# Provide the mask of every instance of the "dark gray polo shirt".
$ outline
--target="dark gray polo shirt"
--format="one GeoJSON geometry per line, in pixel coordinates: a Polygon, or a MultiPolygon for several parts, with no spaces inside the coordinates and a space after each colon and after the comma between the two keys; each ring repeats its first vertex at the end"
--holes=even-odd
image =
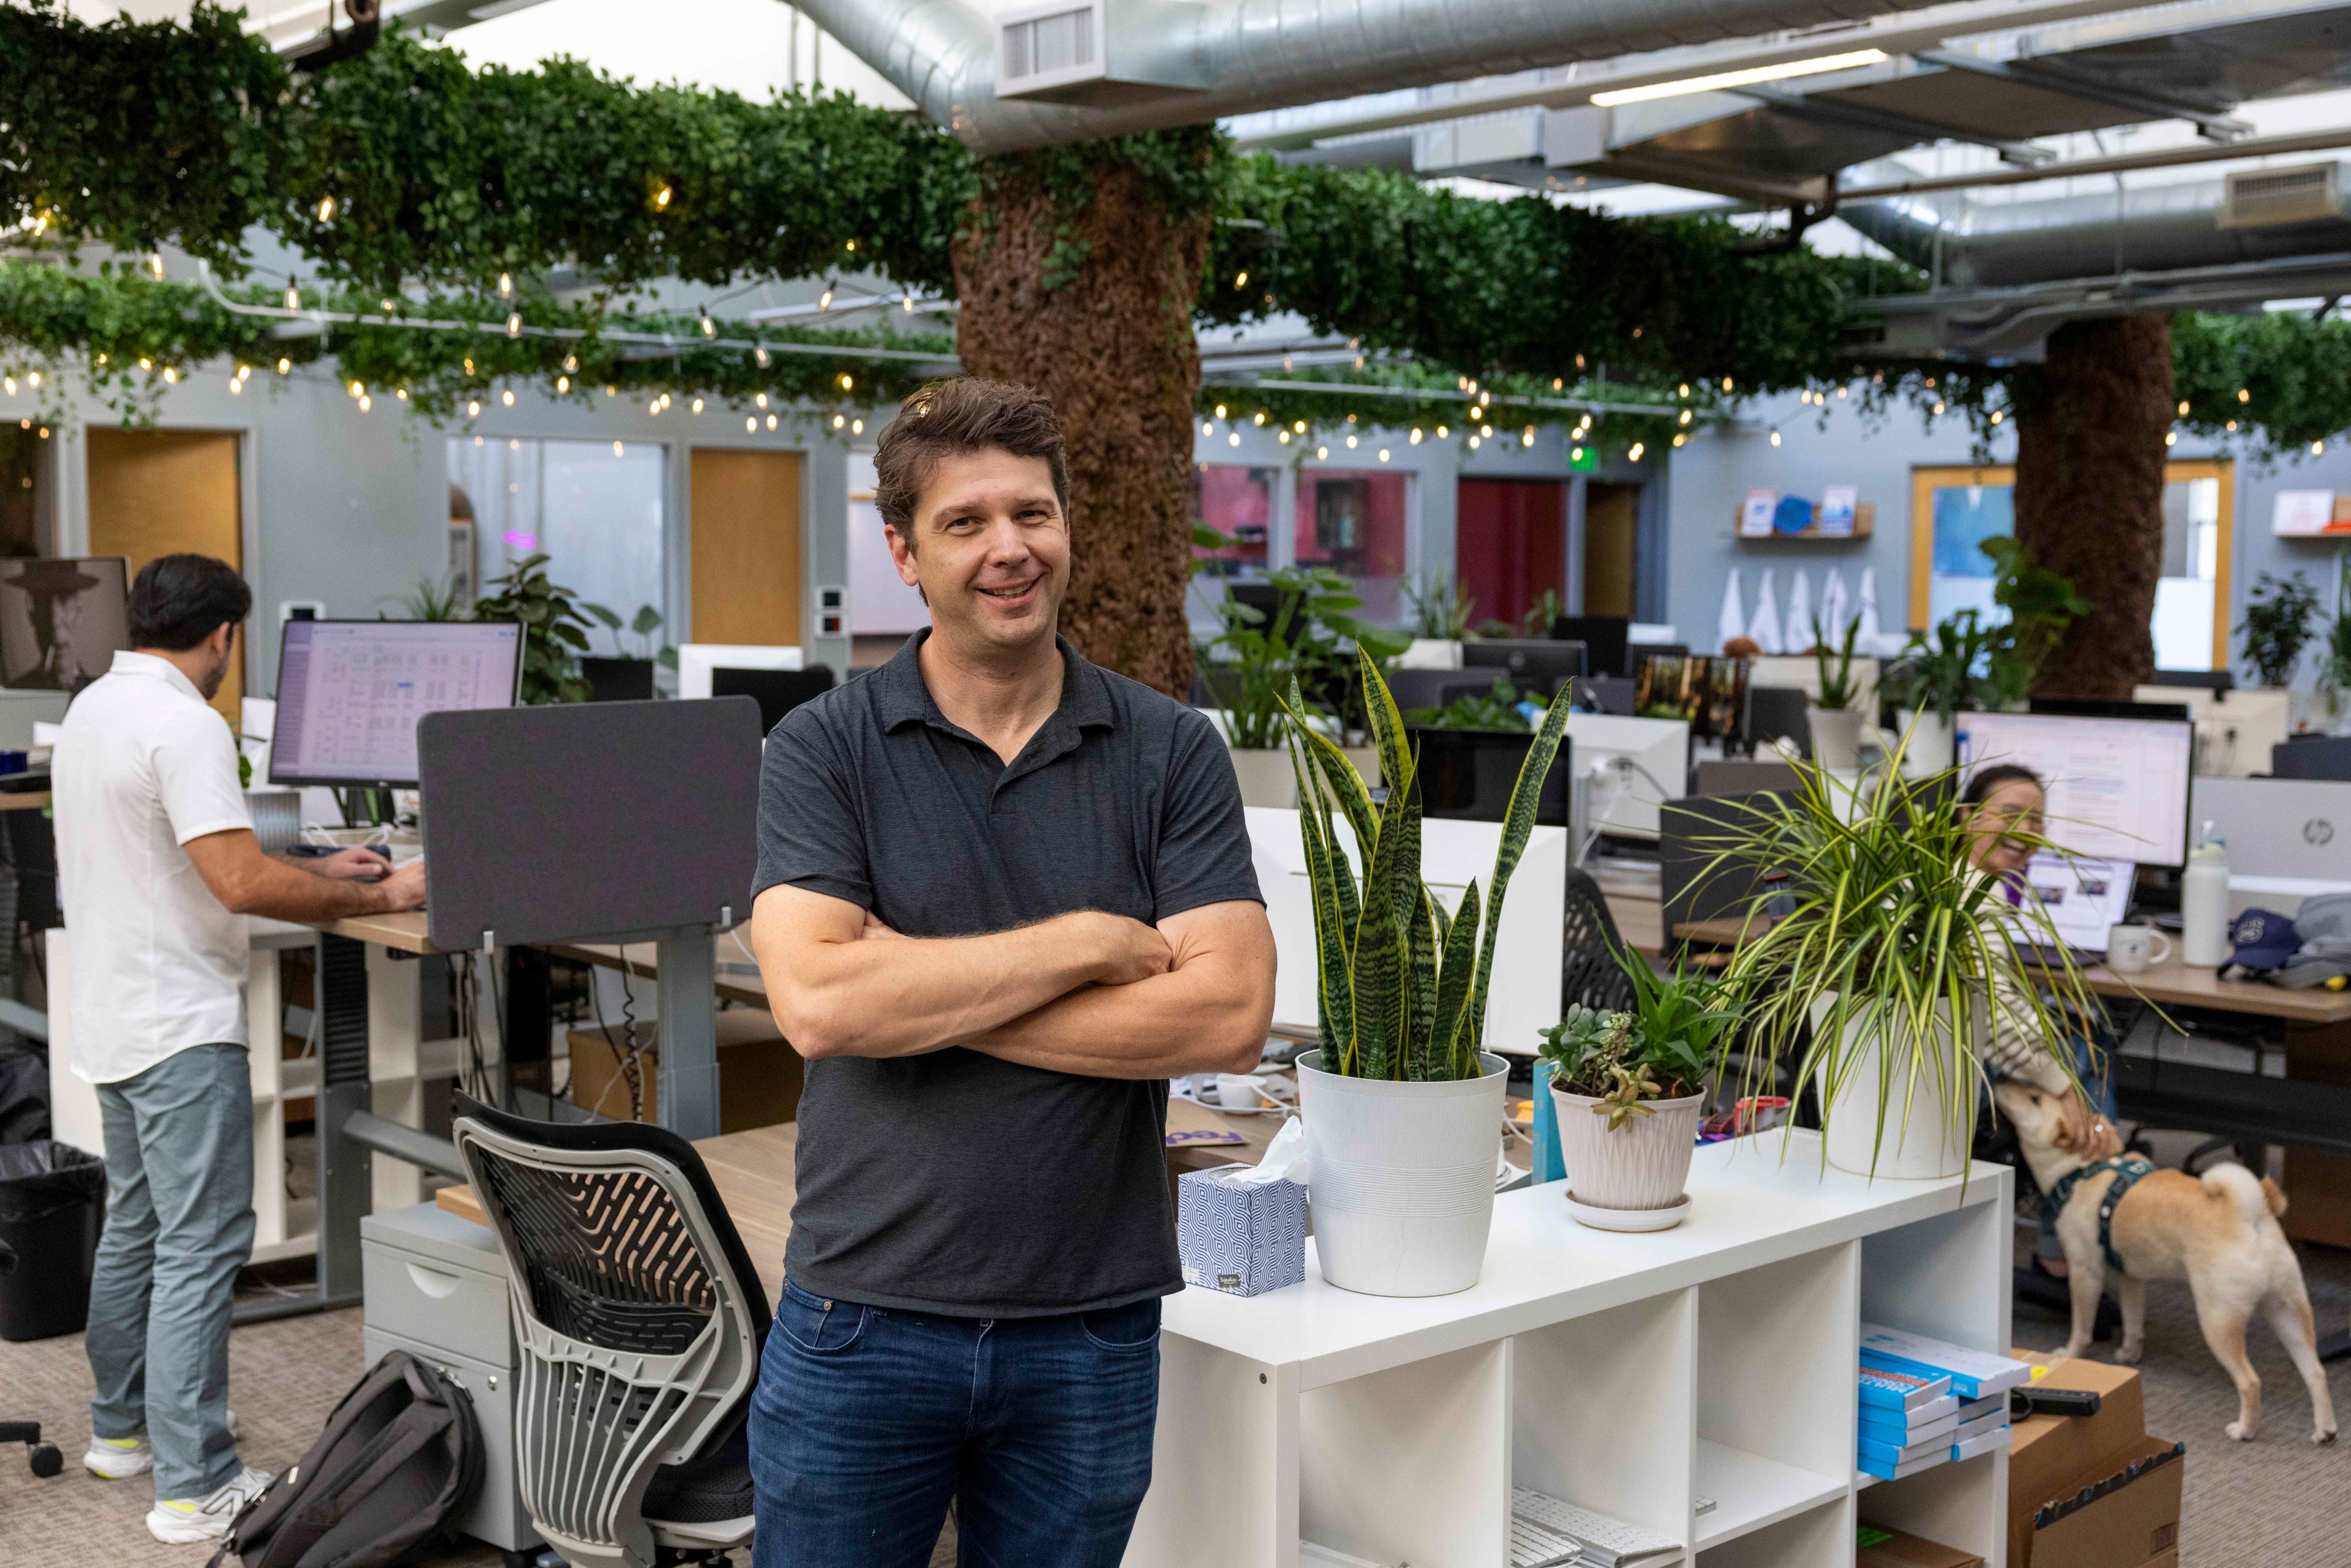
{"type": "MultiPolygon", "coordinates": [[[[916,663],[923,632],[883,667],[790,712],[768,740],[764,759],[754,894],[787,883],[859,904],[908,937],[949,937],[998,932],[1080,910],[1102,910],[1151,924],[1206,904],[1259,898],[1235,772],[1219,737],[1206,717],[1152,689],[1090,664],[1065,642],[1061,702],[1012,764],[941,715],[916,663]]],[[[838,1057],[810,1062],[799,1113],[797,1195],[785,1262],[794,1282],[825,1298],[960,1316],[1019,1317],[1101,1309],[1173,1292],[1182,1286],[1163,1147],[1167,1081],[1095,1078],[1040,1070],[953,1048],[891,1060],[838,1057]]]]}

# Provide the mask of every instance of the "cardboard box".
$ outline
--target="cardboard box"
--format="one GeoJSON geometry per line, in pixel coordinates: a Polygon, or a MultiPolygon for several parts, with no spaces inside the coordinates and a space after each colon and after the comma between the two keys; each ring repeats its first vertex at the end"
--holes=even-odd
{"type": "Polygon", "coordinates": [[[1982,1568],[1983,1559],[1977,1555],[1900,1531],[1865,1523],[1860,1527],[1855,1568],[1982,1568]]]}
{"type": "MultiPolygon", "coordinates": [[[[2089,1390],[2100,1394],[2101,1408],[2095,1416],[2085,1417],[2038,1416],[2014,1423],[2010,1448],[2010,1568],[2028,1568],[2033,1534],[2032,1515],[2044,1504],[2071,1495],[2117,1469],[2119,1457],[2145,1439],[2143,1396],[2137,1370],[2081,1358],[2059,1363],[2030,1387],[2089,1390]]],[[[2128,1568],[2138,1568],[2138,1559],[2132,1559],[2128,1568]]]]}
{"type": "Polygon", "coordinates": [[[2037,1562],[2046,1568],[2143,1568],[2149,1559],[2176,1552],[2186,1461],[2181,1445],[2161,1437],[2147,1437],[2119,1457],[2120,1461],[2084,1490],[2077,1500],[2053,1504],[2043,1514],[2064,1510],[2059,1517],[2036,1521],[2028,1562],[2037,1562]]]}
{"type": "MultiPolygon", "coordinates": [[[[732,1133],[795,1121],[804,1077],[803,1059],[782,1037],[769,1011],[731,1007],[715,1013],[716,1053],[721,1071],[720,1132],[732,1133]]],[[[573,1103],[620,1120],[630,1120],[631,1101],[616,1043],[624,1036],[617,1021],[610,1028],[577,1028],[569,1031],[570,1071],[568,1094],[573,1103]]],[[[650,1123],[658,1118],[659,1026],[647,1020],[636,1031],[641,1078],[640,1120],[650,1123]]]]}
{"type": "Polygon", "coordinates": [[[1186,1172],[1178,1178],[1177,1240],[1185,1282],[1242,1296],[1252,1296],[1302,1281],[1307,1202],[1306,1187],[1290,1181],[1240,1182],[1231,1179],[1254,1168],[1245,1165],[1231,1165],[1207,1171],[1186,1172]]]}

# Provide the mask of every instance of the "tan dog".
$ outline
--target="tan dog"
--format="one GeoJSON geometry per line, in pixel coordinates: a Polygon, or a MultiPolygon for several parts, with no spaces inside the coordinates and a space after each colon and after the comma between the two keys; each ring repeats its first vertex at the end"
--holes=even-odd
{"type": "MultiPolygon", "coordinates": [[[[2208,1345],[2240,1393],[2240,1416],[2224,1428],[2232,1440],[2252,1439],[2261,1413],[2260,1381],[2246,1354],[2246,1329],[2259,1307],[2300,1372],[2314,1403],[2314,1443],[2332,1443],[2336,1428],[2325,1372],[2317,1355],[2312,1310],[2298,1261],[2277,1222],[2286,1200],[2273,1183],[2225,1162],[2198,1176],[2158,1169],[2130,1187],[2112,1215],[2111,1241],[2125,1268],[2114,1281],[2125,1330],[2115,1361],[2136,1364],[2142,1354],[2147,1280],[2187,1280],[2208,1345]]],[[[2079,1151],[2064,1145],[2061,1101],[2034,1087],[2004,1082],[1994,1089],[1995,1101],[2015,1127],[2028,1164],[2044,1194],[2074,1171],[2123,1151],[2118,1136],[2103,1121],[2095,1124],[2092,1147],[2079,1151]]],[[[2070,1267],[2073,1333],[2064,1354],[2076,1357],[2087,1351],[2108,1267],[2100,1240],[2099,1206],[2116,1174],[2109,1169],[2086,1176],[2075,1186],[2055,1225],[2070,1267]]]]}

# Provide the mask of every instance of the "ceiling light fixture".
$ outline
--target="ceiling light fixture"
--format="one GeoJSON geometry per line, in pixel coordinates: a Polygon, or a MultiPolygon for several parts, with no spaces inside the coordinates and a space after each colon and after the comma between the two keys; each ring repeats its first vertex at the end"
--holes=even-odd
{"type": "Polygon", "coordinates": [[[1740,87],[1883,63],[1888,57],[1883,49],[1864,49],[1597,93],[1589,99],[1594,106],[1608,107],[1740,87]]]}

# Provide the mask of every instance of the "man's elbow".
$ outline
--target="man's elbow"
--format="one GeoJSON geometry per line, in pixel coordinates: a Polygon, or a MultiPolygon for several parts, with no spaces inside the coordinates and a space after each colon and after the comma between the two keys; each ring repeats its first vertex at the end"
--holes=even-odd
{"type": "Polygon", "coordinates": [[[249,883],[240,882],[213,888],[215,898],[233,915],[252,915],[266,913],[261,907],[265,901],[260,889],[249,883]]]}
{"type": "Polygon", "coordinates": [[[1241,1073],[1254,1071],[1260,1063],[1270,1024],[1273,1008],[1273,976],[1268,971],[1259,986],[1251,988],[1234,1009],[1217,1037],[1218,1059],[1214,1071],[1241,1073]]]}
{"type": "Polygon", "coordinates": [[[856,1053],[859,1040],[852,1022],[841,1009],[804,996],[770,998],[776,1023],[785,1039],[804,1060],[814,1061],[856,1053]]]}

